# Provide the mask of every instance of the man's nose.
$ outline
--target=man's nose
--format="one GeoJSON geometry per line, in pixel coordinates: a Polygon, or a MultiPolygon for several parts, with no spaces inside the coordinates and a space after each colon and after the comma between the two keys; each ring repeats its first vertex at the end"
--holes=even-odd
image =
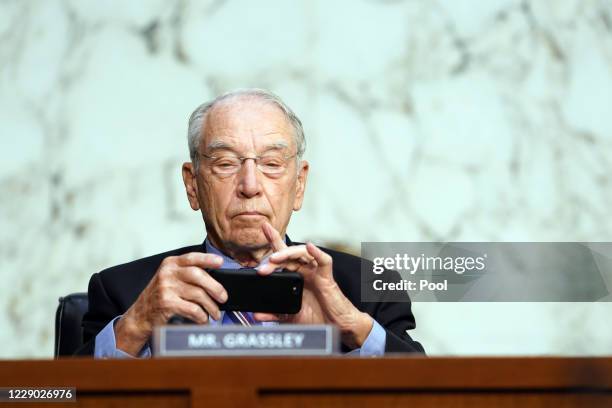
{"type": "Polygon", "coordinates": [[[243,162],[241,169],[238,174],[239,179],[238,184],[238,193],[242,196],[248,198],[256,196],[261,193],[261,186],[260,186],[258,170],[254,159],[248,159],[243,162]]]}

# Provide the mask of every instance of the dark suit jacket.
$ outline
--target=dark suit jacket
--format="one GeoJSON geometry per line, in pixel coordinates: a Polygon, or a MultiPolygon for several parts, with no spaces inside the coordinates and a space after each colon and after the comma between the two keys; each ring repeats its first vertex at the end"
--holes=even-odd
{"type": "MultiPolygon", "coordinates": [[[[205,246],[201,244],[169,251],[110,268],[95,274],[91,277],[88,290],[89,308],[82,321],[84,345],[76,351],[74,355],[93,355],[95,337],[113,318],[124,313],[134,302],[152,278],[164,258],[192,252],[205,252],[205,246]]],[[[408,335],[407,330],[415,328],[415,319],[411,311],[411,304],[406,294],[406,302],[389,302],[367,303],[361,302],[360,280],[361,258],[325,248],[320,248],[333,257],[333,275],[343,293],[358,309],[371,315],[386,331],[386,352],[424,352],[423,347],[408,335]]],[[[399,280],[399,275],[391,270],[384,273],[395,274],[399,280]]],[[[288,241],[289,245],[299,244],[288,241]]],[[[343,345],[343,351],[347,351],[343,345]]]]}

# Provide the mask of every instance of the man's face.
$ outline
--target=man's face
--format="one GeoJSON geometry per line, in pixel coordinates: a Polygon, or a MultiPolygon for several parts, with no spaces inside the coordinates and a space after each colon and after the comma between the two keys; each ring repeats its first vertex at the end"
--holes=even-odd
{"type": "Polygon", "coordinates": [[[194,210],[201,209],[209,237],[213,244],[223,249],[238,250],[257,250],[267,246],[268,242],[262,231],[262,224],[267,221],[284,236],[292,212],[301,208],[308,169],[308,165],[304,160],[298,167],[295,156],[297,148],[291,124],[280,109],[271,103],[252,98],[238,97],[217,103],[208,113],[199,146],[199,169],[194,169],[195,179],[190,174],[190,162],[184,165],[183,174],[190,204],[194,210]],[[236,174],[224,175],[215,172],[213,166],[214,160],[202,156],[222,157],[226,156],[253,157],[271,154],[294,157],[287,159],[287,170],[280,174],[266,174],[259,170],[254,160],[245,160],[236,174]]]}

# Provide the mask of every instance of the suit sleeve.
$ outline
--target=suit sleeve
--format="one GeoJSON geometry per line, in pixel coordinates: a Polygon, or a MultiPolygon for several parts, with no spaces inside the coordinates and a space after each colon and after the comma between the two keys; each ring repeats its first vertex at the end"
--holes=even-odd
{"type": "Polygon", "coordinates": [[[375,314],[377,321],[386,329],[386,334],[385,353],[403,353],[410,352],[425,353],[424,348],[420,343],[412,339],[408,333],[408,330],[414,329],[416,325],[414,316],[411,310],[411,304],[408,300],[407,302],[388,302],[380,303],[378,309],[375,314]]]}
{"type": "Polygon", "coordinates": [[[84,316],[82,321],[83,337],[83,345],[73,354],[76,356],[93,356],[95,344],[95,336],[113,319],[122,313],[114,302],[109,297],[102,281],[100,274],[96,273],[91,277],[88,288],[88,310],[84,316]]]}
{"type": "MultiPolygon", "coordinates": [[[[422,345],[411,338],[408,332],[416,327],[416,323],[415,318],[412,312],[412,304],[409,296],[407,292],[394,293],[394,294],[385,291],[374,295],[370,292],[371,296],[376,296],[378,301],[374,310],[373,317],[379,324],[385,328],[386,334],[385,353],[402,353],[411,352],[424,353],[424,349],[422,345]]],[[[386,282],[396,282],[402,279],[398,272],[391,270],[385,270],[383,277],[386,282]]],[[[361,284],[371,288],[371,282],[368,278],[361,284]]]]}

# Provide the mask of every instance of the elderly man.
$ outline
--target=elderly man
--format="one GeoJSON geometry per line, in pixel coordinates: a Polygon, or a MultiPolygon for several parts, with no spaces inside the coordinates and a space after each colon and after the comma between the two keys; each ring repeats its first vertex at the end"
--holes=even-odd
{"type": "Polygon", "coordinates": [[[189,118],[188,140],[191,162],[183,163],[182,174],[188,200],[192,209],[201,211],[207,234],[203,244],[178,249],[117,266],[93,275],[89,285],[89,310],[83,319],[84,345],[76,354],[92,354],[96,357],[145,357],[150,355],[150,337],[155,326],[166,324],[173,315],[183,316],[201,324],[230,324],[234,321],[218,307],[229,297],[224,288],[205,271],[211,268],[257,267],[260,274],[267,275],[280,268],[296,271],[305,278],[301,311],[294,315],[275,315],[245,311],[244,315],[253,322],[311,324],[332,323],[339,327],[344,351],[366,355],[381,355],[387,352],[423,352],[422,346],[411,339],[406,330],[416,327],[409,302],[360,303],[360,258],[334,251],[291,242],[286,233],[291,214],[302,206],[310,164],[301,158],[305,150],[305,138],[300,120],[278,97],[266,91],[251,89],[228,93],[198,107],[189,118]]]}

